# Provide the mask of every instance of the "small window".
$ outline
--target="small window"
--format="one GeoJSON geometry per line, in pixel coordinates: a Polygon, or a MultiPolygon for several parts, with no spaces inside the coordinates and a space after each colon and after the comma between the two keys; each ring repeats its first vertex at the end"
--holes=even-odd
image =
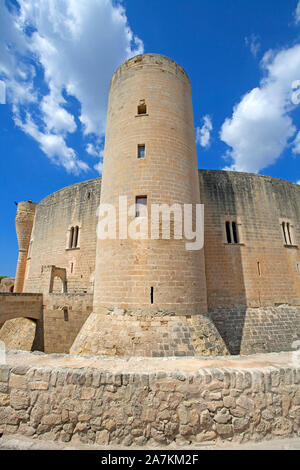
{"type": "Polygon", "coordinates": [[[238,225],[236,221],[226,221],[225,225],[226,231],[226,239],[228,244],[238,244],[240,243],[238,229],[238,225]]]}
{"type": "Polygon", "coordinates": [[[293,246],[294,245],[293,236],[293,228],[290,222],[284,221],[281,224],[285,245],[289,246],[293,246]]]}
{"type": "Polygon", "coordinates": [[[140,159],[145,158],[145,145],[143,144],[139,144],[138,146],[137,157],[140,159]]]}
{"type": "Polygon", "coordinates": [[[151,304],[155,303],[154,302],[154,287],[151,287],[150,294],[150,296],[151,304]]]}
{"type": "Polygon", "coordinates": [[[142,213],[143,206],[147,206],[147,196],[137,196],[136,199],[136,217],[141,217],[142,213]]]}
{"type": "Polygon", "coordinates": [[[137,108],[137,114],[140,115],[147,114],[147,108],[146,104],[144,100],[141,100],[137,108]]]}
{"type": "Polygon", "coordinates": [[[71,227],[70,231],[69,244],[69,249],[71,249],[78,248],[79,240],[79,226],[74,226],[76,227],[71,227]]]}

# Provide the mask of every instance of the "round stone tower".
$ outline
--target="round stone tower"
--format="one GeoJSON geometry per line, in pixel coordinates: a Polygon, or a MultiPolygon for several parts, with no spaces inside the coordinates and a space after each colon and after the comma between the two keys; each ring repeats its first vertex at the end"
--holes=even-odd
{"type": "MultiPolygon", "coordinates": [[[[190,82],[185,71],[173,61],[160,55],[146,54],[129,60],[119,67],[113,76],[110,87],[101,194],[101,204],[113,204],[119,221],[119,196],[126,196],[128,207],[134,205],[140,197],[147,206],[149,217],[152,204],[179,204],[183,212],[183,205],[200,203],[195,137],[190,82]]],[[[152,311],[161,310],[187,314],[206,312],[206,292],[203,251],[186,251],[186,239],[175,240],[173,234],[174,230],[171,218],[170,229],[170,239],[162,239],[160,230],[160,239],[138,240],[120,239],[120,226],[115,240],[98,240],[95,278],[94,309],[95,314],[103,307],[118,307],[132,310],[141,309],[152,311]]],[[[149,225],[149,238],[151,233],[149,225]]]]}
{"type": "Polygon", "coordinates": [[[28,253],[31,237],[32,229],[34,220],[36,205],[35,203],[25,201],[18,203],[16,218],[15,221],[19,250],[16,274],[14,288],[14,293],[22,293],[24,284],[28,253]]]}
{"type": "MultiPolygon", "coordinates": [[[[98,239],[96,261],[93,313],[87,321],[72,347],[71,353],[94,353],[122,355],[153,355],[153,341],[161,342],[162,334],[169,334],[171,329],[182,325],[192,317],[207,312],[204,250],[186,250],[186,238],[175,239],[174,234],[179,219],[171,214],[169,239],[165,239],[168,235],[168,228],[160,217],[155,239],[151,238],[150,216],[154,204],[166,204],[169,208],[176,204],[183,210],[184,204],[200,204],[200,197],[190,81],[185,71],[171,59],[157,54],[144,54],[128,60],[116,70],[111,81],[109,97],[101,195],[101,205],[110,204],[116,209],[116,239],[98,239]],[[133,239],[127,236],[127,231],[120,219],[125,220],[126,207],[136,206],[136,211],[129,214],[128,225],[143,223],[143,213],[141,207],[148,209],[148,239],[133,239]],[[158,338],[156,326],[163,327],[158,338]]],[[[165,350],[161,354],[154,345],[155,355],[175,354],[178,347],[164,344],[165,350]]],[[[140,231],[145,234],[147,222],[140,231]]]]}

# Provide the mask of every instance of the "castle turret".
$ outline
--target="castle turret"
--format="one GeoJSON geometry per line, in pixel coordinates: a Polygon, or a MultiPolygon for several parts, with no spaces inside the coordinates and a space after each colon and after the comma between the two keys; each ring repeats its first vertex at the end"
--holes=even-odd
{"type": "MultiPolygon", "coordinates": [[[[190,82],[185,71],[173,61],[163,56],[152,54],[146,54],[131,59],[118,68],[112,78],[110,89],[104,158],[101,204],[112,204],[117,209],[117,222],[119,218],[119,196],[126,196],[129,207],[140,201],[147,206],[149,217],[152,204],[179,204],[182,210],[184,205],[200,203],[195,137],[190,82]]],[[[95,280],[94,305],[95,313],[106,307],[173,311],[177,313],[192,314],[206,311],[206,292],[203,251],[187,251],[185,239],[175,240],[171,221],[171,238],[166,240],[161,238],[145,240],[120,239],[120,226],[115,240],[98,240],[95,280]]]]}
{"type": "MultiPolygon", "coordinates": [[[[108,204],[116,209],[116,238],[98,239],[97,246],[93,314],[88,319],[70,351],[74,353],[165,355],[178,353],[178,345],[161,338],[170,334],[173,328],[180,330],[189,318],[207,312],[204,249],[188,250],[185,237],[177,237],[178,219],[171,210],[170,238],[161,218],[157,228],[158,237],[152,237],[149,218],[153,222],[153,204],[164,205],[170,209],[176,205],[183,211],[184,205],[195,205],[200,203],[195,137],[190,81],[185,71],[169,58],[154,54],[144,54],[128,60],[116,70],[111,81],[109,98],[101,196],[101,206],[108,204]],[[143,208],[148,208],[148,237],[134,240],[120,222],[129,206],[137,209],[129,214],[128,223],[142,224],[141,234],[147,232],[147,227],[143,222],[143,208]],[[159,347],[166,348],[157,353],[159,347]],[[165,342],[165,346],[156,344],[165,342]],[[163,327],[156,331],[156,327],[163,327]]],[[[192,354],[193,346],[189,344],[190,350],[184,353],[192,354]]],[[[181,351],[186,346],[181,343],[181,351]]]]}
{"type": "Polygon", "coordinates": [[[16,230],[19,248],[19,252],[17,266],[15,282],[14,288],[14,292],[18,293],[22,293],[24,284],[28,253],[31,237],[32,230],[34,219],[35,214],[36,204],[29,201],[27,202],[22,202],[18,203],[16,218],[15,220],[16,230]]]}

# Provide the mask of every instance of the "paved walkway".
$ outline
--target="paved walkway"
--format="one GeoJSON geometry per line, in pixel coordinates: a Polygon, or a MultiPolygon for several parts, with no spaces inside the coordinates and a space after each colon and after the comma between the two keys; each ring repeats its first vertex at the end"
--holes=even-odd
{"type": "Polygon", "coordinates": [[[147,446],[141,447],[105,446],[77,444],[73,443],[58,443],[51,441],[40,440],[27,438],[23,436],[13,435],[5,435],[0,440],[0,450],[85,450],[95,450],[104,451],[115,450],[120,451],[124,450],[128,451],[135,450],[155,450],[159,452],[163,450],[175,451],[180,450],[190,451],[195,450],[300,450],[300,437],[271,440],[256,443],[252,442],[241,444],[227,442],[223,444],[213,445],[202,445],[180,446],[175,444],[167,447],[160,447],[162,446],[152,447],[147,446]]]}
{"type": "Polygon", "coordinates": [[[300,367],[300,351],[262,354],[257,354],[246,356],[242,356],[202,357],[177,357],[159,358],[137,357],[130,358],[106,357],[95,356],[93,357],[58,354],[29,353],[22,351],[8,351],[5,360],[7,364],[12,366],[17,365],[29,366],[61,368],[93,368],[101,370],[108,370],[113,373],[149,373],[161,371],[170,372],[177,370],[188,373],[192,373],[200,369],[221,368],[239,369],[271,367],[277,366],[300,367]]]}

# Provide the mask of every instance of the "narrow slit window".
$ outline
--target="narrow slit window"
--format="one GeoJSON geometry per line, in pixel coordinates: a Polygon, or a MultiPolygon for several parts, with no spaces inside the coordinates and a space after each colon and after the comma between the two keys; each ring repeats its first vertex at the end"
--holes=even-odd
{"type": "Polygon", "coordinates": [[[225,222],[226,240],[228,244],[240,244],[239,233],[238,227],[238,223],[235,221],[227,221],[225,222]]]}
{"type": "Polygon", "coordinates": [[[150,298],[151,296],[151,304],[155,303],[154,302],[154,287],[151,287],[150,298]]]}
{"type": "Polygon", "coordinates": [[[287,230],[289,243],[290,245],[294,244],[292,242],[291,231],[290,227],[290,223],[287,223],[287,230]]]}
{"type": "Polygon", "coordinates": [[[145,146],[144,144],[140,144],[139,146],[138,144],[138,149],[137,156],[140,160],[141,159],[145,158],[145,146]]]}
{"type": "Polygon", "coordinates": [[[285,243],[286,244],[287,244],[287,240],[285,226],[285,222],[282,223],[282,227],[285,243]]]}
{"type": "Polygon", "coordinates": [[[73,247],[76,248],[78,247],[78,243],[79,231],[79,227],[77,226],[75,227],[74,236],[74,243],[73,247]]]}
{"type": "Polygon", "coordinates": [[[237,228],[237,226],[236,222],[232,222],[232,226],[233,240],[234,243],[237,244],[239,243],[237,228]]]}
{"type": "Polygon", "coordinates": [[[70,231],[70,237],[69,244],[69,248],[72,248],[73,247],[74,233],[74,227],[72,227],[70,231]]]}
{"type": "Polygon", "coordinates": [[[147,206],[147,196],[137,196],[136,199],[136,217],[141,217],[143,212],[143,207],[146,206],[147,206]]]}
{"type": "Polygon", "coordinates": [[[284,222],[281,222],[281,225],[283,233],[284,241],[286,246],[292,246],[294,245],[293,232],[293,227],[291,223],[286,221],[282,221],[284,222]]]}
{"type": "Polygon", "coordinates": [[[232,243],[231,234],[230,226],[230,222],[226,222],[226,231],[227,243],[232,243]]]}
{"type": "Polygon", "coordinates": [[[141,101],[137,108],[137,113],[138,115],[142,115],[147,113],[147,107],[145,102],[143,101],[141,101]]]}
{"type": "Polygon", "coordinates": [[[260,262],[257,262],[258,276],[261,277],[261,269],[260,262]]]}

